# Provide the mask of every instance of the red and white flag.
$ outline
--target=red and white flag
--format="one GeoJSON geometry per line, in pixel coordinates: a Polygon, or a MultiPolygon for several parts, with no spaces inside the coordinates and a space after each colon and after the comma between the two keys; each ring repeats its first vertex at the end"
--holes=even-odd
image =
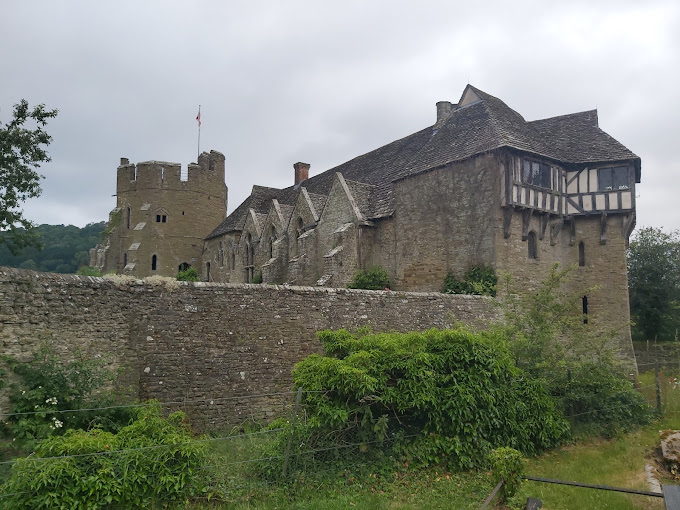
{"type": "Polygon", "coordinates": [[[198,125],[200,128],[201,124],[201,117],[200,108],[198,114],[196,117],[197,123],[198,121],[198,125]]]}

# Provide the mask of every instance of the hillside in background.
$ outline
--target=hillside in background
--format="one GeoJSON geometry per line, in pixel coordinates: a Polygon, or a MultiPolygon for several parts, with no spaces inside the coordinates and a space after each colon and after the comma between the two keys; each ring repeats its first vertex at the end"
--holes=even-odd
{"type": "Polygon", "coordinates": [[[82,228],[71,225],[52,225],[42,224],[37,227],[40,236],[40,240],[44,247],[41,251],[32,247],[24,249],[17,257],[13,255],[5,244],[0,244],[0,266],[7,266],[48,272],[69,273],[75,273],[79,267],[89,263],[89,250],[98,243],[100,233],[105,229],[105,221],[95,223],[91,223],[82,228]]]}

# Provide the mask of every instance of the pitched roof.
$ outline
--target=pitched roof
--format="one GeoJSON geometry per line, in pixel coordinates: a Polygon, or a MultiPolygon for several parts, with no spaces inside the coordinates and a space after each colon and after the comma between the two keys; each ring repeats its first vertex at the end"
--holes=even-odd
{"type": "MultiPolygon", "coordinates": [[[[601,163],[628,160],[634,160],[638,182],[640,177],[640,158],[599,128],[597,114],[594,110],[529,122],[499,99],[468,84],[458,104],[447,119],[437,127],[431,126],[374,150],[305,180],[302,184],[310,194],[326,196],[330,189],[336,172],[340,172],[347,181],[372,185],[359,201],[362,212],[367,218],[376,218],[390,215],[393,211],[392,192],[394,181],[440,166],[503,147],[514,148],[567,164],[601,163]]],[[[268,209],[271,198],[277,198],[281,204],[293,205],[300,186],[293,186],[280,190],[255,186],[252,194],[211,233],[208,238],[242,228],[245,214],[250,206],[258,210],[268,209]]]]}

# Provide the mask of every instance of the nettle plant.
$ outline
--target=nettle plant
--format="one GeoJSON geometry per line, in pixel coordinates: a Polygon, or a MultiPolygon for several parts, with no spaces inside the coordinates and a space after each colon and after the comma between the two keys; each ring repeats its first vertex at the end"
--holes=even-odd
{"type": "Polygon", "coordinates": [[[88,429],[95,425],[105,429],[115,431],[130,420],[129,411],[123,408],[99,410],[93,408],[107,407],[120,401],[120,397],[112,390],[105,389],[113,383],[116,374],[107,368],[103,359],[87,359],[80,357],[64,363],[48,348],[43,348],[30,362],[23,363],[6,356],[5,361],[15,376],[15,382],[10,383],[10,412],[4,430],[5,435],[11,436],[18,445],[30,449],[40,440],[55,434],[61,434],[68,429],[88,429]]]}

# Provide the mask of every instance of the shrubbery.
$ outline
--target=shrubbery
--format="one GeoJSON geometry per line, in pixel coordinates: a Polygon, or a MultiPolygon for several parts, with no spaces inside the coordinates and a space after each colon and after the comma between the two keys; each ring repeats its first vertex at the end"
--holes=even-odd
{"type": "Polygon", "coordinates": [[[516,493],[520,486],[525,473],[525,462],[520,452],[514,449],[506,447],[501,447],[493,450],[489,456],[489,461],[496,477],[496,482],[503,480],[504,482],[501,492],[501,500],[506,501],[513,497],[516,493]]]}
{"type": "Polygon", "coordinates": [[[379,266],[376,266],[357,272],[354,276],[352,281],[348,284],[348,288],[353,289],[376,290],[382,290],[390,287],[391,284],[388,272],[383,268],[379,266]]]}
{"type": "Polygon", "coordinates": [[[193,267],[190,267],[186,269],[179,271],[177,275],[177,281],[185,281],[196,282],[200,280],[200,278],[197,269],[193,267]]]}
{"type": "Polygon", "coordinates": [[[459,280],[453,273],[449,273],[446,277],[442,293],[455,294],[464,294],[496,296],[498,278],[493,268],[484,266],[475,266],[468,270],[464,275],[463,280],[459,280]]]}
{"type": "Polygon", "coordinates": [[[155,508],[182,501],[206,491],[206,478],[203,470],[207,449],[206,445],[192,438],[181,412],[173,413],[166,419],[161,416],[160,406],[156,404],[136,410],[134,421],[114,434],[97,428],[89,431],[69,430],[62,436],[49,437],[39,443],[34,455],[17,460],[13,466],[10,479],[1,489],[2,493],[11,495],[3,499],[3,508],[27,510],[42,508],[96,509],[105,508],[155,508]]]}
{"type": "Polygon", "coordinates": [[[624,376],[614,366],[585,362],[575,366],[570,372],[558,371],[550,382],[550,392],[561,404],[565,415],[571,418],[572,425],[577,432],[608,436],[612,436],[622,431],[629,431],[639,426],[649,423],[651,418],[651,411],[644,398],[624,376]]]}
{"type": "Polygon", "coordinates": [[[568,426],[539,381],[527,377],[512,362],[508,352],[501,346],[465,330],[429,331],[422,333],[353,335],[346,331],[323,331],[318,335],[326,350],[327,356],[312,355],[296,365],[292,375],[296,385],[312,391],[307,397],[309,418],[306,443],[311,443],[344,434],[349,430],[362,442],[381,441],[394,438],[397,433],[417,436],[397,445],[395,450],[412,464],[423,466],[441,463],[452,469],[465,469],[483,465],[489,450],[499,446],[511,446],[527,454],[536,453],[559,443],[567,435],[568,426]]]}
{"type": "Polygon", "coordinates": [[[16,445],[30,450],[36,442],[49,436],[61,434],[69,428],[86,429],[95,425],[106,430],[114,431],[129,422],[130,414],[126,408],[105,409],[94,411],[62,412],[66,410],[78,410],[90,408],[108,407],[119,402],[119,395],[104,388],[113,383],[116,374],[107,369],[102,359],[86,359],[79,357],[63,364],[54,353],[47,348],[43,348],[30,362],[21,363],[11,358],[4,358],[19,381],[10,384],[10,415],[7,419],[4,433],[12,437],[16,445]]]}
{"type": "Polygon", "coordinates": [[[506,294],[502,305],[506,324],[493,328],[493,336],[500,339],[510,350],[516,364],[532,376],[543,381],[544,385],[567,416],[571,417],[575,430],[608,436],[620,431],[628,430],[649,422],[652,411],[627,377],[630,367],[617,358],[619,344],[615,339],[621,332],[601,325],[593,314],[585,323],[581,308],[581,298],[594,289],[569,290],[567,285],[572,267],[562,268],[555,264],[544,281],[535,290],[521,292],[514,288],[511,279],[505,278],[506,294]]]}

